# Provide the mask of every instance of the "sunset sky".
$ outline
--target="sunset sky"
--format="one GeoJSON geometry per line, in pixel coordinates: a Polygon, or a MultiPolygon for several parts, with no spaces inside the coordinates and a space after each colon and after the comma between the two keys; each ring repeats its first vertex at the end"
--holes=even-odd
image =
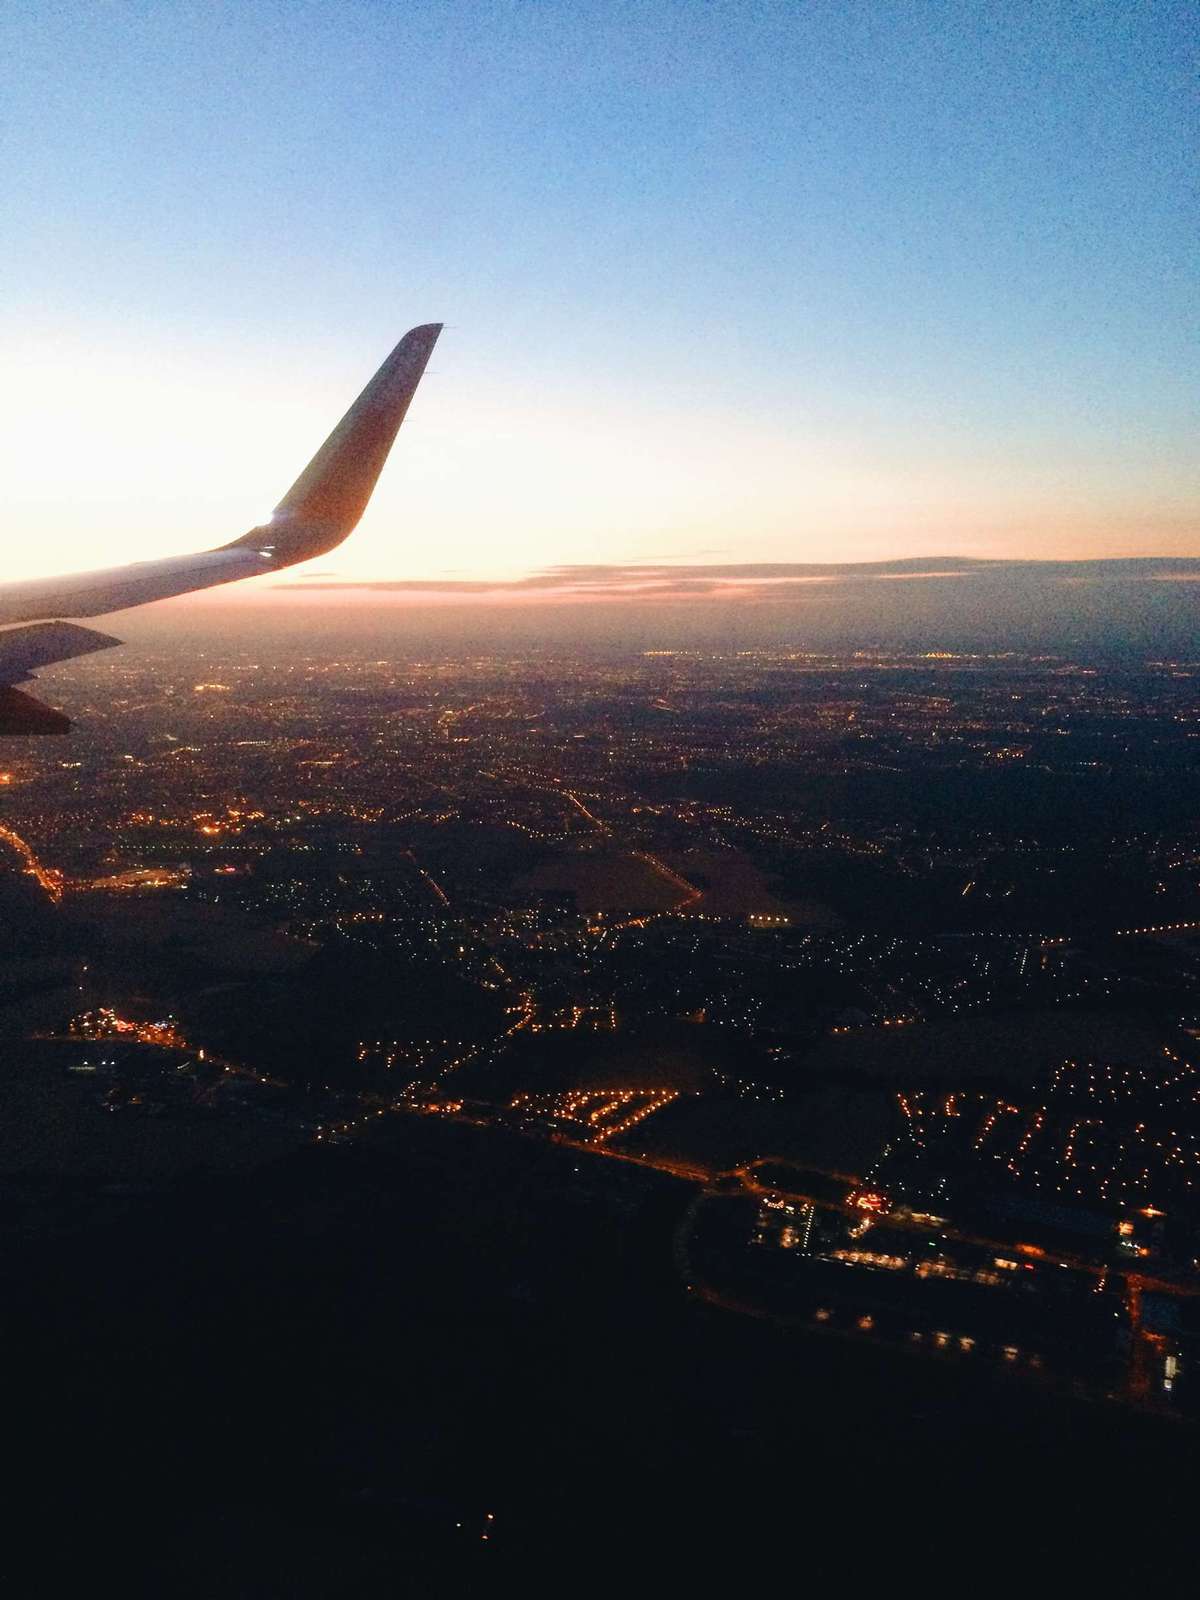
{"type": "Polygon", "coordinates": [[[1200,555],[1200,486],[1195,469],[1195,10],[1180,3],[803,2],[403,3],[55,4],[11,0],[1,14],[5,579],[169,554],[225,541],[263,518],[404,328],[435,319],[449,324],[366,519],[317,580],[512,578],[563,564],[837,562],[915,557],[1200,555]]]}

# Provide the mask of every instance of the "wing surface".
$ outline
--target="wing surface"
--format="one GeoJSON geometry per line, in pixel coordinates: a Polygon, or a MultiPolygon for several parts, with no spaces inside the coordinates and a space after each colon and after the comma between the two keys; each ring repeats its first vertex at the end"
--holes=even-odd
{"type": "Polygon", "coordinates": [[[15,687],[29,680],[38,668],[118,645],[120,641],[99,631],[64,622],[44,622],[0,632],[0,734],[47,734],[68,732],[71,724],[65,716],[15,687]]]}
{"type": "Polygon", "coordinates": [[[368,502],[442,328],[441,323],[413,327],[397,345],[264,524],[228,544],[194,554],[0,586],[0,624],[103,614],[283,568],[327,552],[342,542],[356,526],[368,502]]]}

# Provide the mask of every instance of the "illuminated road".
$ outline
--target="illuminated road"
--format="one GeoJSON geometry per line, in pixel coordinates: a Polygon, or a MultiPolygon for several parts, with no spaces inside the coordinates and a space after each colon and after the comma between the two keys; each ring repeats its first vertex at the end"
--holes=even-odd
{"type": "Polygon", "coordinates": [[[564,789],[552,792],[562,793],[582,814],[591,823],[602,833],[610,834],[612,830],[609,826],[592,813],[576,795],[570,791],[564,789]]]}
{"type": "Polygon", "coordinates": [[[196,1103],[210,1103],[215,1097],[226,1077],[235,1077],[278,1089],[288,1089],[287,1083],[215,1054],[210,1050],[190,1044],[175,1024],[154,1022],[143,1023],[120,1018],[110,1011],[111,1025],[103,1029],[60,1032],[49,1031],[33,1033],[32,1037],[56,1042],[78,1043],[82,1040],[101,1041],[112,1039],[124,1044],[137,1043],[156,1049],[166,1049],[194,1054],[199,1063],[220,1072],[222,1076],[197,1087],[196,1103]]]}
{"type": "MultiPolygon", "coordinates": [[[[593,1137],[575,1137],[559,1127],[544,1132],[551,1143],[584,1155],[653,1170],[697,1187],[672,1238],[672,1253],[678,1274],[688,1293],[717,1310],[852,1340],[880,1336],[871,1317],[858,1321],[854,1329],[834,1325],[828,1312],[820,1313],[820,1327],[814,1329],[812,1317],[778,1311],[704,1281],[691,1260],[689,1240],[698,1212],[707,1201],[728,1196],[729,1190],[713,1187],[718,1180],[737,1180],[742,1193],[755,1197],[772,1196],[847,1214],[866,1226],[873,1220],[927,1237],[934,1233],[940,1238],[1003,1253],[1015,1252],[1045,1266],[1058,1262],[1099,1279],[1118,1272],[1123,1280],[1132,1336],[1128,1362],[1118,1391],[1107,1396],[1161,1415],[1175,1415],[1157,1393],[1156,1378],[1164,1360],[1165,1341],[1143,1331],[1140,1299],[1145,1291],[1194,1295],[1200,1292],[1197,1285],[1105,1266],[1065,1253],[970,1234],[943,1221],[929,1222],[888,1212],[875,1217],[847,1199],[841,1202],[758,1181],[754,1168],[787,1165],[764,1157],[743,1168],[721,1172],[692,1163],[618,1150],[593,1137]]],[[[384,1106],[365,1106],[362,1114],[316,1132],[317,1140],[364,1131],[378,1119],[391,1113],[439,1114],[480,1127],[500,1127],[529,1134],[503,1118],[491,1104],[447,1099],[434,1104],[401,1099],[384,1106]]],[[[1039,1369],[1039,1380],[1082,1394],[1075,1380],[1039,1369]]],[[[808,1169],[817,1176],[846,1184],[851,1194],[859,1182],[849,1175],[808,1169]]],[[[915,1356],[925,1354],[923,1347],[889,1338],[890,1346],[915,1356]]],[[[1106,1397],[1092,1392],[1093,1401],[1106,1397]]]]}
{"type": "MultiPolygon", "coordinates": [[[[672,911],[680,911],[702,899],[703,891],[684,878],[651,852],[638,849],[630,852],[634,857],[648,866],[680,893],[681,899],[672,907],[672,911]]],[[[564,796],[599,832],[610,837],[614,834],[612,827],[594,814],[573,792],[564,788],[547,791],[564,796]]],[[[636,919],[625,926],[640,925],[643,919],[636,919]]]]}
{"type": "Polygon", "coordinates": [[[10,828],[0,825],[0,839],[10,845],[23,860],[25,873],[34,878],[53,903],[59,903],[63,895],[64,880],[61,871],[43,866],[27,841],[10,828]]]}
{"type": "Polygon", "coordinates": [[[444,907],[449,908],[451,903],[447,895],[441,886],[421,864],[411,850],[404,850],[404,854],[413,865],[430,890],[444,907]]]}
{"type": "Polygon", "coordinates": [[[647,851],[635,850],[632,855],[649,866],[674,888],[681,892],[682,898],[671,910],[677,911],[681,910],[702,898],[703,892],[671,868],[658,857],[647,851]]]}

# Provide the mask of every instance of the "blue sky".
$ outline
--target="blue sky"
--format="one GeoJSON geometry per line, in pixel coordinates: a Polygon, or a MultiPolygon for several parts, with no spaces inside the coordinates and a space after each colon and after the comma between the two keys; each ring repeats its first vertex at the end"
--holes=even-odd
{"type": "Polygon", "coordinates": [[[411,322],[450,324],[376,503],[338,568],[367,576],[512,573],[559,561],[846,560],[942,553],[1018,556],[1200,553],[1195,440],[1195,12],[1174,3],[730,3],[284,4],[8,4],[0,22],[4,320],[13,376],[2,411],[18,572],[87,564],[96,545],[133,558],[233,536],[273,502],[390,344],[411,322]]]}

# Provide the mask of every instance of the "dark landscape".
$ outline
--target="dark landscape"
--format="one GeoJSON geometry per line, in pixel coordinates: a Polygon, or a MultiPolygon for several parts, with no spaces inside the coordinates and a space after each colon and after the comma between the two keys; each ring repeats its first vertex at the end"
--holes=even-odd
{"type": "Polygon", "coordinates": [[[1000,1570],[1135,1570],[1148,1540],[1165,1574],[1182,1542],[1196,1436],[1200,846],[1195,814],[1200,666],[1181,660],[1119,666],[1015,654],[636,651],[390,658],[221,646],[196,668],[149,646],[68,669],[83,724],[71,741],[11,742],[2,789],[6,914],[22,945],[4,969],[0,1152],[13,1446],[76,1532],[43,1558],[66,1572],[128,1545],[175,1590],[274,1581],[282,1594],[475,1581],[586,1555],[599,1572],[754,1549],[751,1569],[803,1546],[806,1572],[834,1577],[987,1549],[1000,1570]],[[1073,1529],[1127,1529],[1098,1545],[1073,1529]]]}

